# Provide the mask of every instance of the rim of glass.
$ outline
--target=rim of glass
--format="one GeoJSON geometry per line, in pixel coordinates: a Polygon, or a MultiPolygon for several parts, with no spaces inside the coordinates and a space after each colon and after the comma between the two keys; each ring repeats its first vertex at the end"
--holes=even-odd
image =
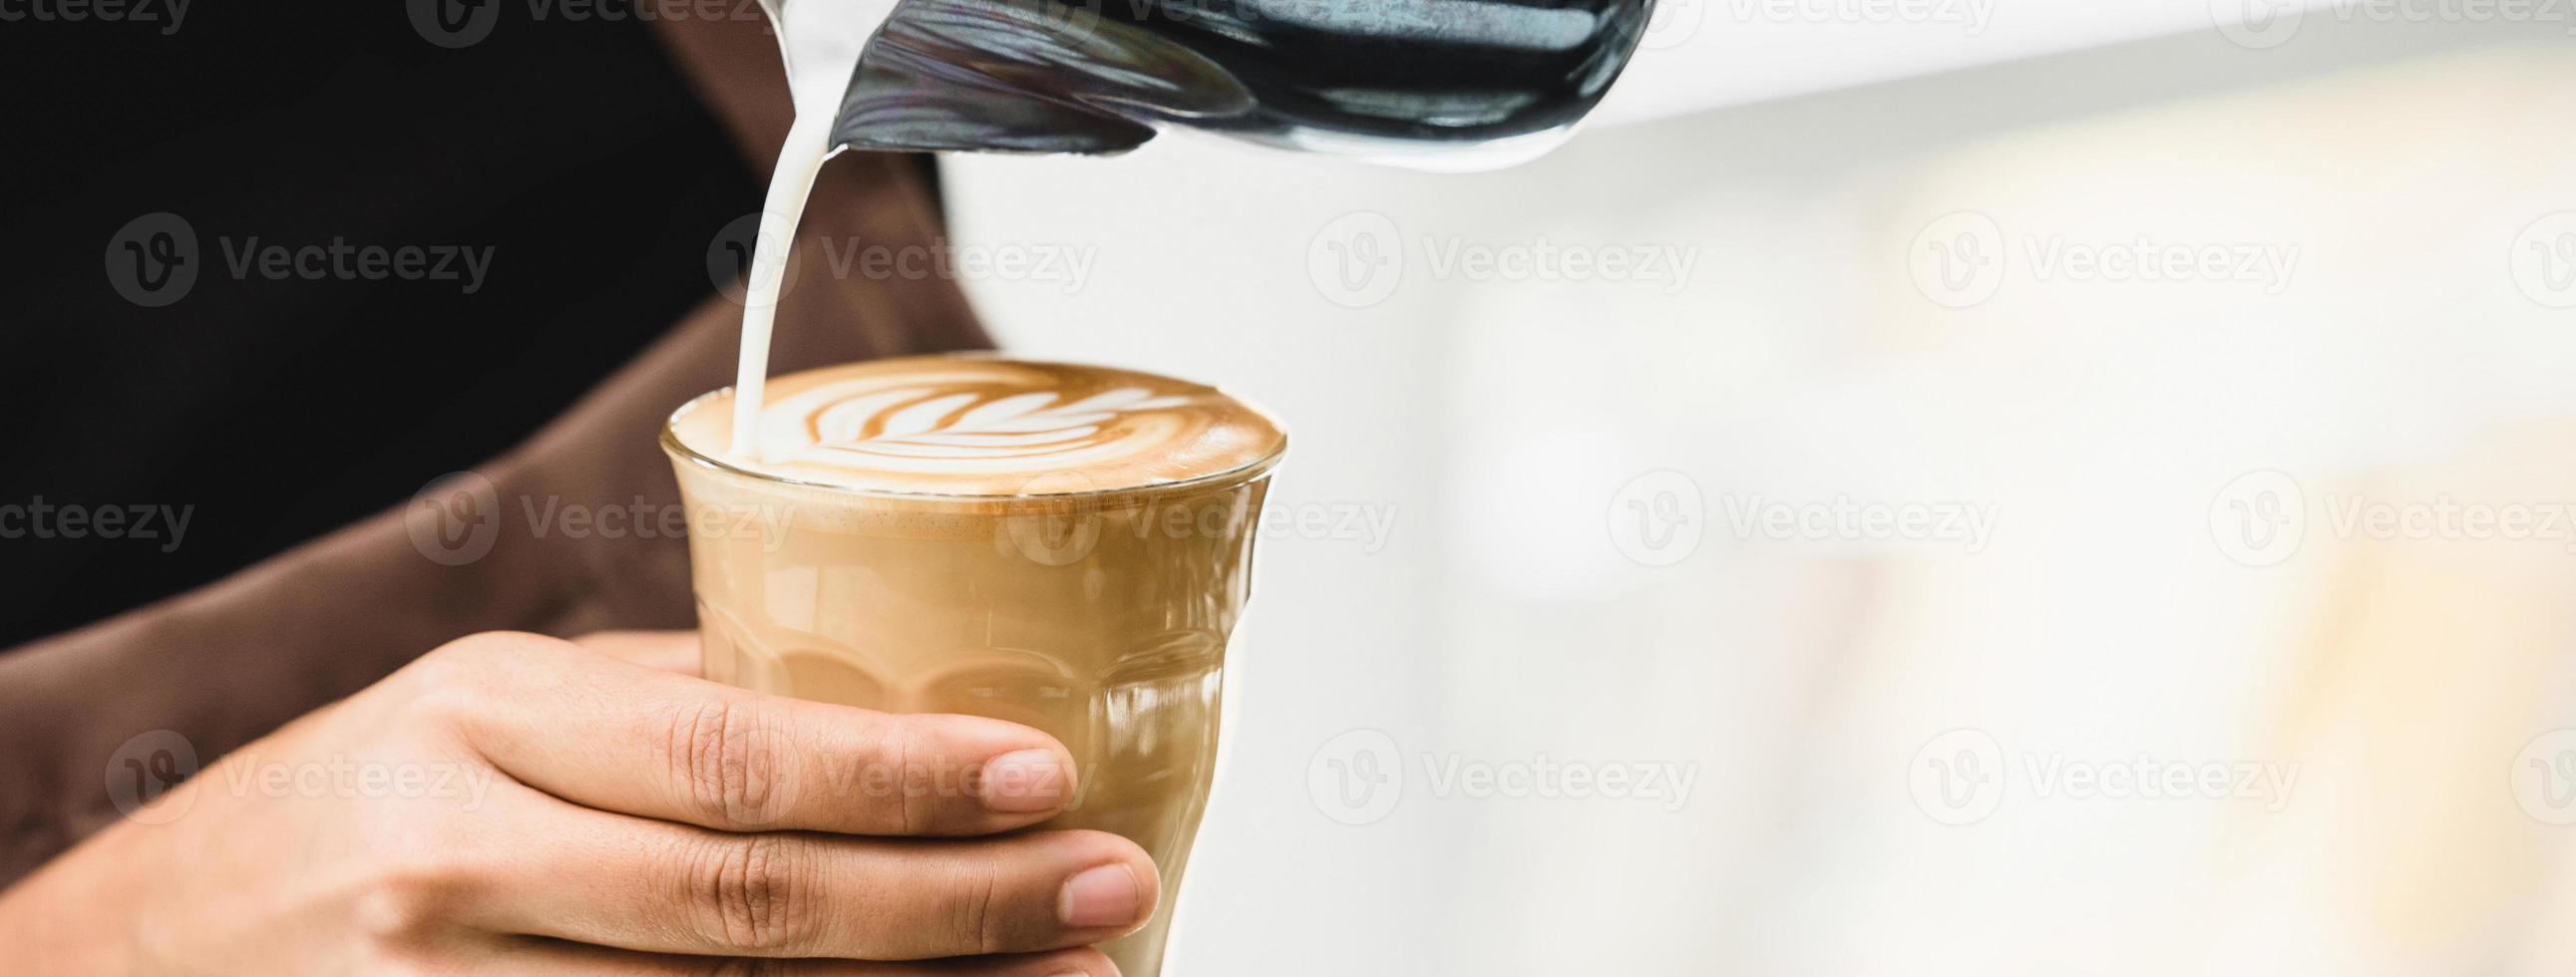
{"type": "Polygon", "coordinates": [[[734,392],[730,385],[694,397],[673,411],[664,421],[659,441],[667,454],[681,461],[736,477],[801,489],[867,498],[931,502],[974,503],[1065,500],[1124,494],[1182,491],[1231,482],[1248,482],[1265,475],[1285,457],[1290,441],[1285,427],[1266,409],[1232,393],[1217,389],[1270,423],[1281,434],[1278,449],[1245,464],[1188,479],[1129,486],[1064,492],[1008,494],[920,492],[858,487],[803,480],[747,469],[701,452],[680,440],[675,427],[681,418],[708,401],[734,392]]]}

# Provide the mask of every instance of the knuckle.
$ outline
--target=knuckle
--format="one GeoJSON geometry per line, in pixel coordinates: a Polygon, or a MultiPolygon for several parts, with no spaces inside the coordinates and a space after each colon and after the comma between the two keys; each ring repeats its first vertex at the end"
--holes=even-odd
{"type": "Polygon", "coordinates": [[[477,704],[488,700],[486,692],[499,682],[506,681],[515,663],[541,651],[550,638],[506,632],[487,632],[456,639],[431,651],[402,668],[387,684],[407,700],[411,709],[439,719],[454,720],[469,718],[477,704]]]}
{"type": "Polygon", "coordinates": [[[746,835],[709,840],[689,856],[693,864],[686,870],[694,919],[704,938],[720,946],[802,955],[819,945],[825,917],[818,900],[810,842],[788,835],[746,835]]]}
{"type": "Polygon", "coordinates": [[[443,645],[414,660],[396,673],[391,684],[413,693],[423,695],[464,683],[479,682],[487,659],[474,638],[469,637],[443,645]]]}
{"type": "Polygon", "coordinates": [[[451,680],[420,686],[408,699],[402,715],[421,721],[436,730],[459,730],[472,728],[486,706],[486,699],[477,686],[466,681],[451,680]]]}
{"type": "Polygon", "coordinates": [[[997,911],[1000,886],[995,868],[988,863],[980,863],[966,871],[956,886],[949,920],[958,944],[978,955],[1000,953],[1009,948],[1001,923],[1003,914],[997,911]]]}
{"type": "Polygon", "coordinates": [[[866,802],[860,809],[869,833],[899,836],[918,836],[947,833],[941,828],[958,820],[954,801],[969,794],[962,771],[944,765],[942,739],[932,717],[882,715],[851,733],[852,739],[833,741],[824,752],[835,761],[856,764],[848,777],[834,779],[833,784],[856,783],[866,802]]]}
{"type": "Polygon", "coordinates": [[[878,762],[892,765],[890,781],[898,786],[892,807],[897,821],[895,831],[902,835],[917,835],[926,832],[937,813],[939,786],[933,772],[924,761],[933,752],[926,742],[926,735],[920,723],[895,719],[882,724],[878,762]]]}
{"type": "Polygon", "coordinates": [[[456,639],[430,651],[415,663],[414,668],[453,675],[478,675],[507,661],[511,652],[541,640],[537,636],[506,632],[481,632],[456,639]]]}
{"type": "Polygon", "coordinates": [[[457,866],[437,859],[395,864],[375,873],[361,885],[352,904],[358,929],[379,945],[405,945],[417,943],[443,930],[462,900],[468,897],[465,873],[457,866]]]}
{"type": "Polygon", "coordinates": [[[772,820],[790,797],[785,779],[792,767],[792,751],[772,710],[755,700],[728,696],[691,701],[671,709],[667,721],[667,753],[672,780],[684,794],[680,800],[710,826],[759,825],[772,820]]]}

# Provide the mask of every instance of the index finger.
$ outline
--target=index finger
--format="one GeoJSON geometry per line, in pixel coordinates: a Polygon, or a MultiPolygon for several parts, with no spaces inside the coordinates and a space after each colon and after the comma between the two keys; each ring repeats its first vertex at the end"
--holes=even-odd
{"type": "Polygon", "coordinates": [[[1059,812],[1074,796],[1074,766],[1068,750],[1044,732],[1000,720],[954,715],[901,715],[760,694],[599,655],[556,640],[527,634],[477,637],[442,651],[474,659],[472,666],[451,670],[445,698],[470,744],[494,765],[527,785],[587,807],[729,831],[809,830],[858,835],[961,836],[994,833],[1031,825],[1059,812]]]}

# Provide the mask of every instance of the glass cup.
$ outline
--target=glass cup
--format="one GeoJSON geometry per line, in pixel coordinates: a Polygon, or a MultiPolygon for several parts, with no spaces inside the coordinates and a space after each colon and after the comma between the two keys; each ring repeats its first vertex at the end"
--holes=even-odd
{"type": "Polygon", "coordinates": [[[1163,899],[1144,929],[1101,945],[1128,977],[1155,977],[1193,839],[1211,787],[1218,747],[1221,680],[1227,642],[1248,595],[1250,559],[1269,476],[1285,449],[1247,465],[1157,487],[1097,489],[1079,469],[1038,475],[1013,495],[943,495],[866,491],[780,478],[736,467],[683,445],[675,425],[719,392],[681,407],[663,433],[689,515],[692,571],[708,678],[758,691],[900,713],[960,713],[1003,719],[1043,730],[1066,744],[1077,762],[1077,790],[1070,808],[1038,829],[1097,829],[1127,837],[1151,855],[1163,876],[1163,899]]]}

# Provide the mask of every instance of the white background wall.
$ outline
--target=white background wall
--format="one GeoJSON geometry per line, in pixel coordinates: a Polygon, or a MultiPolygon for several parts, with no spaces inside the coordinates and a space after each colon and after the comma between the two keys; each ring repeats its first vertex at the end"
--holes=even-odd
{"type": "MultiPolygon", "coordinates": [[[[1080,282],[987,276],[968,284],[1006,346],[1023,355],[1115,362],[1219,382],[1286,417],[1296,439],[1273,508],[1379,521],[1388,536],[1289,533],[1264,539],[1255,602],[1234,651],[1231,754],[1190,880],[1173,974],[2565,973],[2570,837],[2543,822],[2556,797],[2514,778],[2535,736],[2576,723],[2570,546],[2545,538],[2396,540],[2335,523],[2355,501],[2575,501],[2576,246],[2543,217],[2576,209],[2576,53],[2562,24],[2415,24],[2311,13],[2286,39],[2198,28],[2158,40],[1772,102],[1759,57],[1690,99],[1749,105],[1587,134],[1552,158],[1504,174],[1434,176],[1367,170],[1173,137],[1120,161],[953,158],[946,164],[960,245],[1087,255],[1080,282]],[[1550,762],[1689,768],[1691,792],[1675,799],[1511,799],[1437,783],[1450,762],[1530,767],[1550,762]],[[2037,771],[2137,761],[2230,765],[2297,776],[2283,797],[2075,798],[2037,771]],[[1992,513],[1993,531],[1976,541],[1740,531],[1730,513],[1841,501],[1992,513]],[[1541,245],[1687,254],[1690,274],[1656,281],[1478,279],[1441,263],[1451,246],[1529,253],[1541,245]],[[2291,256],[2286,276],[2147,282],[2085,277],[2047,256],[2148,246],[2291,256]],[[2004,773],[1962,783],[1991,813],[1920,792],[1963,743],[2004,773]],[[2291,550],[2244,548],[2253,524],[2234,500],[2306,514],[2291,550]],[[1400,245],[1401,264],[1339,264],[1370,245],[1400,245]],[[1945,269],[1933,244],[1984,250],[1945,269]],[[1680,532],[1666,549],[1639,548],[1642,531],[1680,532]],[[1679,520],[1639,520],[1669,493],[1679,520]]],[[[1971,58],[1925,34],[1803,91],[1971,58]]],[[[2113,25],[2150,14],[2038,3],[2050,17],[2113,25]]],[[[1823,22],[1811,51],[1844,50],[1823,22]]]]}

